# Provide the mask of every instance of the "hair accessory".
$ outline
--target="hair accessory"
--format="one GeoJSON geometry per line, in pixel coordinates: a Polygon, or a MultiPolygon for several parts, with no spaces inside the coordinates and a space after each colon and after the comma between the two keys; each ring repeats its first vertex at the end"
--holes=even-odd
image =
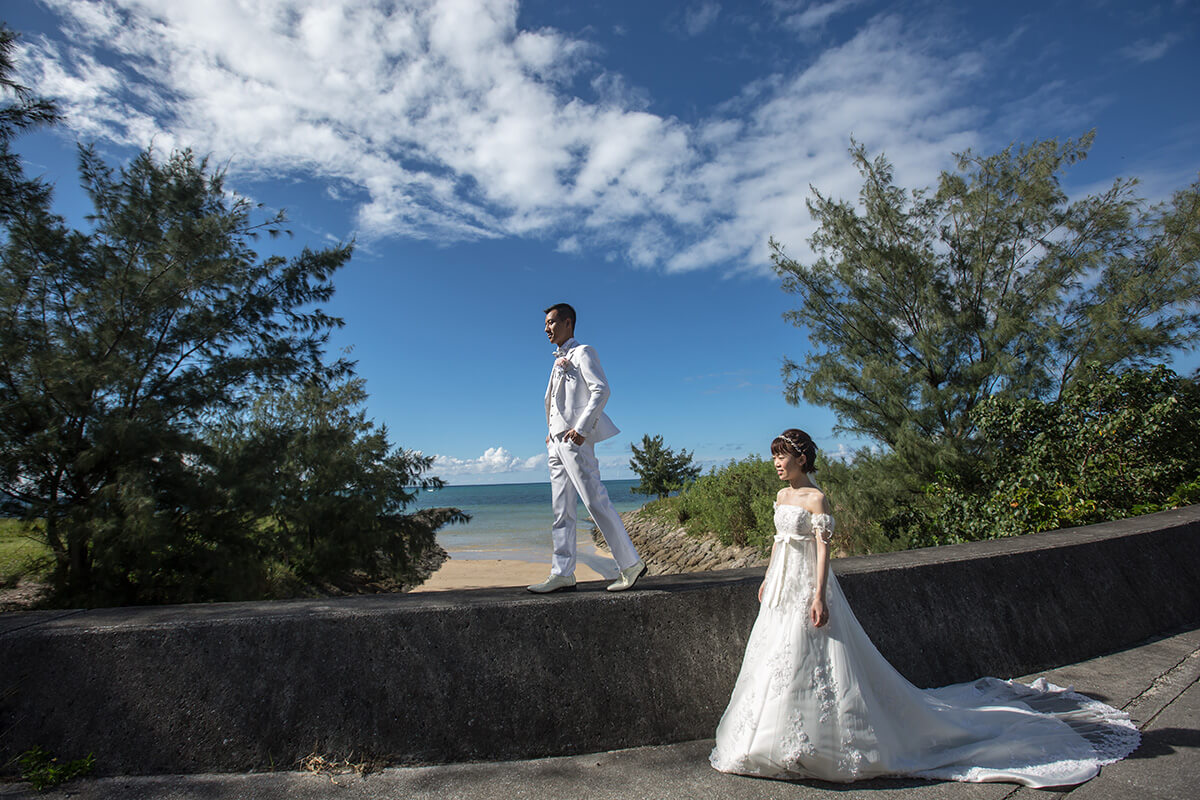
{"type": "Polygon", "coordinates": [[[802,445],[789,436],[785,433],[781,433],[779,437],[792,447],[795,452],[802,455],[803,453],[802,445]]]}

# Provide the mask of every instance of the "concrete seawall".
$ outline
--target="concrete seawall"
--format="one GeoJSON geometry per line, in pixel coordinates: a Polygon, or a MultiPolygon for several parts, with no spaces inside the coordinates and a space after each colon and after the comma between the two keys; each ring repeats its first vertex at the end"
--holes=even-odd
{"type": "MultiPolygon", "coordinates": [[[[0,617],[0,764],[36,744],[66,759],[94,751],[98,774],[129,774],[289,768],[309,753],[404,763],[519,758],[586,752],[709,737],[728,698],[754,614],[761,568],[652,578],[632,593],[608,594],[601,583],[582,585],[578,593],[537,598],[517,590],[478,590],[426,596],[377,596],[352,599],[9,614],[0,617]]],[[[931,686],[990,674],[1007,677],[1078,661],[1200,622],[1200,505],[1124,521],[1012,539],[837,561],[835,569],[859,619],[887,658],[914,683],[931,686]]]]}

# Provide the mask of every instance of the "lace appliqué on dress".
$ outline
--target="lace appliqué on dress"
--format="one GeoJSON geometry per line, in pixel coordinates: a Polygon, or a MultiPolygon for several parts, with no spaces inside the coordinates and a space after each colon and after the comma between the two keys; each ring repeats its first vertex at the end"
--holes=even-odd
{"type": "Polygon", "coordinates": [[[947,767],[916,773],[923,777],[939,779],[978,782],[987,780],[998,771],[1019,773],[1027,777],[1036,777],[1042,785],[1055,786],[1078,782],[1080,776],[1121,760],[1138,748],[1142,734],[1125,712],[1076,692],[1071,687],[1060,687],[1040,677],[1029,685],[992,678],[983,678],[976,682],[976,689],[987,702],[1005,703],[1016,700],[1065,723],[1075,735],[1056,736],[1046,741],[1039,749],[1042,757],[1037,759],[1015,758],[1007,763],[993,763],[986,766],[947,767]],[[1056,706],[1067,709],[1055,711],[1056,706]]]}
{"type": "Polygon", "coordinates": [[[818,538],[823,542],[828,544],[832,541],[834,534],[834,518],[828,514],[818,514],[811,517],[811,528],[814,536],[818,538]]]}
{"type": "MultiPolygon", "coordinates": [[[[748,740],[747,734],[757,721],[755,709],[761,706],[755,692],[743,697],[737,708],[730,707],[726,712],[721,723],[730,727],[733,739],[740,742],[748,740]]],[[[719,771],[743,774],[758,774],[758,770],[753,766],[746,752],[730,756],[722,750],[719,741],[711,752],[709,757],[710,765],[719,771]]]]}
{"type": "Polygon", "coordinates": [[[805,724],[803,719],[800,715],[796,715],[779,741],[782,755],[782,764],[787,771],[800,773],[804,771],[803,762],[805,758],[810,758],[816,755],[816,749],[812,744],[804,728],[805,724]]]}
{"type": "Polygon", "coordinates": [[[795,666],[790,642],[785,642],[782,647],[771,654],[767,662],[768,686],[768,697],[773,699],[778,697],[790,684],[795,671],[795,666]]]}
{"type": "Polygon", "coordinates": [[[831,515],[822,513],[814,514],[802,506],[776,503],[774,518],[776,529],[775,541],[782,541],[818,537],[825,543],[829,543],[834,535],[835,523],[831,515]]]}
{"type": "Polygon", "coordinates": [[[828,723],[837,710],[837,688],[829,666],[827,662],[821,661],[813,672],[811,687],[813,694],[817,697],[819,705],[819,722],[828,723]]]}

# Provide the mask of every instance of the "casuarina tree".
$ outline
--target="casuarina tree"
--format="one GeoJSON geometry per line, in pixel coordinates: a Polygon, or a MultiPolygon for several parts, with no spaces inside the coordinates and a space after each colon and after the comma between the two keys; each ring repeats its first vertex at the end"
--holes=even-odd
{"type": "Polygon", "coordinates": [[[267,213],[229,191],[222,173],[186,150],[163,155],[146,150],[118,169],[110,168],[92,148],[80,148],[78,170],[94,209],[86,229],[74,229],[52,211],[50,187],[24,177],[11,147],[17,132],[53,117],[53,108],[12,82],[12,33],[0,36],[0,80],[9,102],[0,111],[0,490],[5,511],[26,518],[54,553],[54,585],[61,601],[86,604],[177,601],[256,596],[274,565],[302,557],[281,545],[280,526],[336,542],[341,559],[326,558],[327,572],[303,557],[307,580],[327,578],[331,569],[400,570],[433,535],[398,513],[412,497],[407,488],[438,483],[422,476],[430,462],[418,454],[396,450],[354,410],[366,397],[347,360],[325,358],[326,337],[342,322],[321,310],[334,292],[332,276],[352,255],[348,244],[284,255],[260,255],[256,246],[283,232],[284,216],[267,213]],[[295,434],[297,420],[324,420],[304,436],[267,435],[261,415],[256,426],[231,427],[231,420],[254,420],[253,410],[272,397],[298,397],[278,418],[280,429],[295,434]],[[262,443],[255,464],[229,437],[232,430],[262,443]],[[339,501],[339,513],[322,517],[323,527],[297,520],[339,501]],[[280,472],[298,466],[303,492],[294,492],[280,472]]]}
{"type": "Polygon", "coordinates": [[[864,180],[857,204],[831,198],[814,188],[808,209],[819,226],[809,242],[814,257],[805,263],[788,256],[782,243],[771,241],[772,259],[785,291],[799,296],[799,304],[786,318],[807,332],[811,348],[804,362],[784,361],[785,398],[832,408],[841,428],[879,444],[919,480],[929,480],[940,471],[964,472],[986,445],[976,434],[975,408],[988,397],[1053,399],[1092,368],[1144,367],[1200,340],[1200,181],[1179,192],[1163,205],[1148,205],[1135,196],[1133,180],[1118,180],[1105,190],[1071,199],[1062,185],[1063,170],[1086,157],[1093,135],[1078,140],[1037,142],[984,157],[968,152],[957,156],[957,170],[942,174],[935,188],[910,191],[896,185],[891,164],[855,142],[850,152],[864,180]]]}
{"type": "Polygon", "coordinates": [[[640,479],[640,483],[632,491],[661,498],[667,497],[671,492],[682,488],[685,483],[695,480],[700,475],[700,467],[692,463],[693,453],[680,449],[678,453],[664,446],[663,437],[658,435],[652,437],[648,434],[643,436],[641,449],[631,443],[633,457],[630,461],[630,467],[640,479]]]}

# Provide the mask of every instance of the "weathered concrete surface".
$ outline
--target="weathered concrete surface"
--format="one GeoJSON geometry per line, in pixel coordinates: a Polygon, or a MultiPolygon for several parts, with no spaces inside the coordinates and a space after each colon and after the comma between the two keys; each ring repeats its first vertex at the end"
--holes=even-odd
{"type": "Polygon", "coordinates": [[[369,756],[397,764],[555,755],[690,739],[709,728],[726,703],[729,678],[740,660],[756,578],[724,578],[677,579],[654,590],[612,594],[599,581],[572,595],[541,597],[513,590],[276,603],[100,610],[43,620],[0,637],[0,764],[37,743],[58,754],[95,752],[99,770],[127,774],[252,768],[291,763],[309,753],[369,756]],[[649,710],[622,724],[624,708],[649,710]]]}
{"type": "Polygon", "coordinates": [[[314,800],[318,798],[356,798],[360,800],[545,800],[549,798],[604,800],[651,798],[658,800],[945,800],[1117,800],[1192,800],[1200,780],[1200,708],[1200,629],[1046,673],[1051,680],[1127,708],[1145,733],[1144,745],[1130,759],[1105,767],[1097,778],[1069,792],[1029,789],[1008,784],[970,784],[899,780],[872,780],[844,786],[813,782],[781,782],[732,776],[714,772],[706,762],[712,739],[655,747],[517,762],[499,762],[389,769],[366,775],[321,775],[299,772],[101,778],[73,782],[59,790],[36,796],[23,784],[0,785],[0,800],[31,800],[36,797],[54,800],[314,800]]]}
{"type": "MultiPolygon", "coordinates": [[[[93,751],[102,774],[152,774],[290,766],[309,753],[403,764],[523,758],[580,753],[699,739],[710,735],[728,698],[754,614],[761,569],[652,578],[636,591],[613,595],[597,582],[574,594],[541,597],[505,590],[309,601],[12,614],[0,617],[0,765],[36,743],[66,758],[93,751]]],[[[864,627],[898,669],[919,685],[937,685],[987,674],[1009,677],[1091,657],[1200,621],[1200,506],[1127,521],[1015,539],[840,561],[836,569],[864,627]]]]}
{"type": "Polygon", "coordinates": [[[1200,621],[1200,506],[1079,528],[999,540],[840,560],[835,568],[857,617],[879,649],[903,675],[919,686],[934,686],[973,679],[983,674],[1013,676],[1079,661],[1124,647],[1165,631],[1186,628],[1200,621]]]}

